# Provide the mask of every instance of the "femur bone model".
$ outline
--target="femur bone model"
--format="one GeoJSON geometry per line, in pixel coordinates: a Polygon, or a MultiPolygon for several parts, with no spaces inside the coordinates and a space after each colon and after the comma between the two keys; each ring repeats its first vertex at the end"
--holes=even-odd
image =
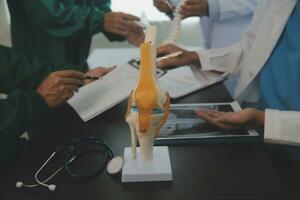
{"type": "Polygon", "coordinates": [[[146,30],[145,42],[140,47],[141,60],[139,78],[136,86],[129,98],[128,103],[128,107],[125,119],[129,125],[131,133],[131,155],[132,159],[136,159],[136,152],[137,140],[139,141],[142,159],[147,161],[153,159],[153,147],[155,138],[159,135],[160,130],[166,121],[168,117],[170,105],[170,98],[168,93],[163,91],[158,87],[156,73],[156,51],[155,42],[156,28],[153,26],[148,26],[146,30]]]}

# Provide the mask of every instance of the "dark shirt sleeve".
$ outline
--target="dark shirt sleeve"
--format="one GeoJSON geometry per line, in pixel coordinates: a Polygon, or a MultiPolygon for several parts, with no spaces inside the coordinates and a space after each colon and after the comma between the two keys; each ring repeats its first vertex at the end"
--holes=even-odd
{"type": "Polygon", "coordinates": [[[50,73],[57,70],[70,69],[80,70],[80,67],[74,67],[70,65],[53,65],[45,63],[35,58],[35,62],[31,64],[27,61],[26,57],[21,53],[12,49],[0,46],[0,93],[8,94],[6,99],[0,99],[0,160],[1,170],[4,165],[3,163],[9,163],[13,156],[11,152],[16,152],[19,137],[26,131],[32,136],[39,130],[46,118],[49,111],[48,106],[44,100],[35,90],[45,77],[50,73]]]}
{"type": "Polygon", "coordinates": [[[104,14],[110,11],[110,0],[103,0],[96,4],[76,4],[66,3],[60,0],[36,0],[32,1],[24,0],[19,0],[28,17],[31,21],[33,23],[40,27],[41,29],[50,34],[57,37],[67,37],[72,35],[81,30],[86,30],[88,34],[92,35],[99,32],[103,31],[104,25],[104,14]]]}
{"type": "Polygon", "coordinates": [[[8,48],[0,46],[0,93],[5,93],[8,95],[6,99],[0,99],[0,130],[1,140],[8,141],[13,140],[17,138],[31,127],[35,127],[38,123],[38,119],[42,119],[41,115],[45,113],[48,109],[46,102],[38,94],[35,90],[43,79],[45,77],[52,71],[56,69],[56,67],[47,67],[46,65],[40,66],[34,66],[37,65],[42,65],[42,62],[36,62],[30,65],[23,54],[8,48]]]}
{"type": "Polygon", "coordinates": [[[48,107],[45,101],[33,90],[24,90],[16,89],[8,93],[7,99],[0,99],[0,133],[1,141],[6,143],[3,144],[10,143],[17,140],[25,131],[29,131],[33,129],[39,125],[40,121],[48,111],[48,107]]]}
{"type": "Polygon", "coordinates": [[[21,147],[20,145],[21,143],[20,137],[26,130],[31,136],[31,133],[35,133],[40,127],[42,122],[45,117],[48,110],[48,106],[40,96],[33,90],[24,90],[16,89],[9,92],[7,99],[0,99],[0,161],[0,179],[7,169],[12,163],[17,155],[21,147]]]}
{"type": "Polygon", "coordinates": [[[85,65],[76,66],[69,64],[54,64],[45,62],[36,57],[33,62],[34,63],[29,63],[25,56],[20,52],[6,47],[0,46],[0,92],[7,93],[16,88],[23,89],[36,89],[41,82],[48,76],[48,74],[54,71],[61,70],[71,69],[84,72],[86,69],[85,65]]]}
{"type": "MultiPolygon", "coordinates": [[[[5,172],[17,155],[20,148],[20,137],[26,130],[30,133],[40,126],[40,124],[48,111],[48,107],[45,101],[35,92],[34,87],[35,83],[38,82],[38,78],[32,79],[34,72],[20,54],[15,54],[14,57],[8,49],[0,48],[0,93],[5,93],[8,95],[6,99],[0,99],[0,168],[1,172],[5,172]],[[18,69],[17,66],[22,66],[24,66],[18,69]]],[[[4,173],[0,173],[1,177],[4,173]]]]}

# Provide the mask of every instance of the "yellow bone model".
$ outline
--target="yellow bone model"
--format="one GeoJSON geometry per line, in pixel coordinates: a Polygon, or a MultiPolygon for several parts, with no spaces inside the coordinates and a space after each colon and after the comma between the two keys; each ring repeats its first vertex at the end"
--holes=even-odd
{"type": "Polygon", "coordinates": [[[159,107],[157,105],[158,93],[158,89],[153,77],[154,72],[153,71],[152,64],[153,66],[152,59],[151,44],[149,43],[143,43],[140,48],[141,48],[141,58],[140,77],[139,81],[135,90],[134,89],[133,97],[135,100],[139,115],[139,131],[143,133],[144,132],[145,132],[149,129],[150,125],[150,121],[152,112],[155,107],[159,107]]]}

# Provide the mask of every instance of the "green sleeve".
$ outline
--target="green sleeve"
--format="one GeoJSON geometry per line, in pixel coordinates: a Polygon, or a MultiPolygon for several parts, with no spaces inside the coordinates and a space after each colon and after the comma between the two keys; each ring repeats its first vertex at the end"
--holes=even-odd
{"type": "Polygon", "coordinates": [[[41,28],[41,29],[50,34],[57,37],[69,37],[77,32],[83,30],[88,32],[86,33],[91,35],[103,31],[104,25],[104,14],[110,10],[110,1],[108,0],[100,2],[102,6],[88,5],[83,5],[69,4],[65,3],[60,0],[36,0],[32,1],[24,0],[19,0],[26,13],[32,22],[41,28]]]}
{"type": "MultiPolygon", "coordinates": [[[[0,92],[8,93],[10,91],[15,88],[26,89],[33,89],[35,85],[36,82],[39,82],[39,78],[36,75],[37,72],[34,68],[34,66],[30,65],[24,55],[18,52],[6,47],[0,46],[0,92]]],[[[45,71],[47,71],[46,68],[45,71]]]]}
{"type": "Polygon", "coordinates": [[[77,66],[72,65],[68,64],[55,64],[47,63],[43,61],[38,58],[35,58],[33,63],[29,63],[24,55],[18,51],[6,47],[0,46],[0,92],[9,93],[13,88],[26,89],[33,89],[37,88],[40,83],[46,78],[48,74],[54,71],[60,70],[71,69],[81,71],[85,71],[85,65],[77,66]]]}
{"type": "MultiPolygon", "coordinates": [[[[100,10],[101,10],[105,12],[110,12],[111,10],[110,5],[111,7],[111,0],[101,0],[101,3],[97,3],[95,4],[95,8],[96,7],[100,10]]],[[[95,1],[97,2],[97,0],[95,1]]]]}

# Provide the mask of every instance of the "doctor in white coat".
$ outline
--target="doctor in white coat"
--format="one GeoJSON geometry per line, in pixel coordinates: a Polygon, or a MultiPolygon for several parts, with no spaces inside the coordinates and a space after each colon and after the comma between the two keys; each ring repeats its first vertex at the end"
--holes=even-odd
{"type": "MultiPolygon", "coordinates": [[[[281,142],[295,143],[300,144],[300,94],[300,37],[298,37],[300,28],[300,2],[296,0],[263,0],[259,2],[252,21],[249,27],[242,35],[242,39],[238,42],[231,46],[226,48],[214,49],[197,52],[184,51],[180,56],[163,61],[157,65],[160,67],[169,66],[179,66],[188,64],[192,64],[196,66],[195,73],[204,73],[212,70],[222,72],[239,72],[240,78],[236,88],[234,97],[241,102],[260,102],[263,106],[262,111],[251,108],[245,109],[240,112],[234,113],[227,113],[199,111],[199,116],[216,125],[223,128],[228,129],[256,124],[264,126],[264,136],[265,140],[275,140],[281,142]]],[[[178,51],[179,48],[172,45],[168,45],[158,49],[158,54],[164,54],[178,51]]]]}
{"type": "MultiPolygon", "coordinates": [[[[219,48],[229,46],[241,39],[241,33],[248,27],[250,23],[255,9],[257,4],[257,0],[186,0],[181,9],[181,13],[185,18],[188,17],[198,16],[201,17],[200,23],[201,25],[202,34],[204,38],[205,46],[207,49],[214,48],[219,48]]],[[[154,4],[159,10],[168,14],[172,12],[175,7],[174,5],[178,5],[181,0],[154,0],[154,4]]],[[[233,95],[236,84],[237,76],[232,74],[230,78],[224,82],[231,95],[233,95]]]]}

